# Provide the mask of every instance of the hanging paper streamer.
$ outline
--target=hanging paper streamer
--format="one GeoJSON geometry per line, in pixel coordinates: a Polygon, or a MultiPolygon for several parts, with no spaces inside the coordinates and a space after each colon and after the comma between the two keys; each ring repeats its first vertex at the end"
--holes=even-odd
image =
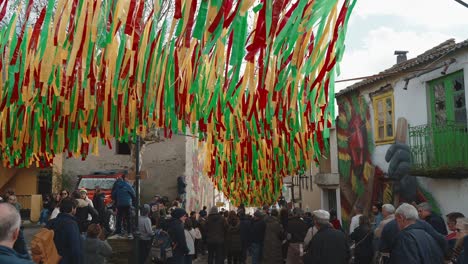
{"type": "Polygon", "coordinates": [[[336,66],[343,54],[346,25],[356,0],[238,0],[178,0],[174,1],[106,0],[50,0],[38,10],[32,8],[34,0],[21,7],[20,2],[0,0],[0,146],[3,165],[9,167],[50,166],[54,156],[63,152],[85,158],[90,152],[97,154],[99,143],[108,144],[113,137],[125,141],[146,133],[149,128],[163,128],[168,138],[174,133],[194,133],[203,144],[206,156],[204,171],[233,203],[261,204],[274,202],[281,193],[282,178],[309,166],[326,148],[326,139],[334,118],[334,78],[338,70],[336,66]],[[15,12],[9,16],[3,11],[15,4],[15,12]]]}

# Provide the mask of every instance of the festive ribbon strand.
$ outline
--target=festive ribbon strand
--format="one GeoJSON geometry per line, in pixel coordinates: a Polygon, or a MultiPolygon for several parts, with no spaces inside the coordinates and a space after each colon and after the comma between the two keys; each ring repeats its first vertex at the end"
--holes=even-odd
{"type": "Polygon", "coordinates": [[[36,16],[30,16],[34,0],[30,0],[26,9],[19,6],[11,16],[6,16],[4,11],[12,1],[0,1],[0,130],[1,159],[5,167],[51,166],[54,156],[66,151],[68,155],[86,158],[90,152],[97,154],[99,142],[109,145],[112,138],[126,141],[140,135],[144,137],[149,128],[163,128],[166,136],[188,130],[199,137],[205,153],[204,171],[234,203],[260,204],[274,202],[280,194],[283,177],[308,167],[327,147],[328,130],[334,119],[334,82],[336,67],[343,54],[346,25],[356,0],[260,0],[210,0],[176,0],[173,7],[175,11],[164,17],[164,0],[155,0],[153,7],[140,0],[71,0],[49,0],[36,16]],[[26,20],[21,24],[18,19],[20,15],[26,20]]]}

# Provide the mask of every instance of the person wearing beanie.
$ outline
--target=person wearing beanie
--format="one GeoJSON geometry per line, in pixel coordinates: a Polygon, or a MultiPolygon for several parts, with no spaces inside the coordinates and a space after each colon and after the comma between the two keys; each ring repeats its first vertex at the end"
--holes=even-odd
{"type": "Polygon", "coordinates": [[[185,256],[189,254],[189,250],[186,241],[185,233],[184,228],[184,224],[188,216],[185,210],[181,208],[175,208],[171,213],[171,218],[168,222],[168,233],[174,246],[173,247],[173,255],[171,263],[176,264],[184,264],[185,256]]]}
{"type": "Polygon", "coordinates": [[[307,248],[305,248],[306,253],[303,258],[304,264],[320,263],[349,264],[350,254],[349,245],[348,245],[345,234],[342,232],[333,228],[330,224],[330,213],[324,210],[317,210],[313,212],[314,225],[318,230],[307,248]]]}
{"type": "Polygon", "coordinates": [[[224,246],[225,240],[225,235],[227,228],[227,224],[225,219],[222,215],[218,213],[218,208],[215,206],[210,209],[210,211],[206,225],[206,231],[208,250],[208,264],[224,264],[225,254],[224,246]]]}
{"type": "Polygon", "coordinates": [[[140,212],[141,216],[139,217],[138,222],[138,227],[140,234],[140,248],[139,246],[140,253],[139,255],[140,259],[138,263],[145,263],[151,249],[152,239],[154,235],[151,224],[151,219],[149,218],[150,206],[147,204],[145,204],[141,207],[140,212]]]}

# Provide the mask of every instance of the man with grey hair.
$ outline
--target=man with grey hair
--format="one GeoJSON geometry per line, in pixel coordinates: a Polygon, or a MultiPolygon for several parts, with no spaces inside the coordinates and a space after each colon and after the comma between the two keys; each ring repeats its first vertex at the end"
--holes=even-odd
{"type": "Polygon", "coordinates": [[[380,238],[381,236],[382,231],[385,225],[395,218],[394,211],[395,213],[395,209],[393,205],[391,204],[384,204],[382,207],[382,214],[384,218],[383,219],[375,230],[374,233],[376,239],[380,238]]]}
{"type": "Polygon", "coordinates": [[[425,202],[421,203],[417,206],[418,210],[419,218],[425,221],[431,225],[436,231],[445,236],[448,234],[446,226],[444,221],[442,217],[434,212],[433,213],[432,207],[429,203],[425,202]]]}
{"type": "Polygon", "coordinates": [[[404,203],[397,208],[395,215],[395,219],[400,230],[400,231],[391,250],[390,257],[390,263],[404,263],[413,264],[411,263],[439,264],[444,262],[444,249],[442,249],[439,243],[440,239],[445,240],[441,235],[436,232],[428,232],[427,227],[418,220],[418,212],[415,207],[406,203],[404,203]]]}
{"type": "Polygon", "coordinates": [[[350,255],[349,247],[344,233],[331,227],[329,222],[330,216],[329,212],[322,210],[317,210],[313,212],[314,218],[314,224],[318,230],[306,250],[306,253],[303,259],[304,264],[320,263],[324,263],[345,264],[349,263],[350,255]]]}
{"type": "Polygon", "coordinates": [[[19,264],[31,264],[33,263],[24,256],[20,255],[13,250],[13,246],[19,235],[21,222],[21,219],[19,214],[15,207],[7,203],[0,203],[0,263],[19,264]]]}

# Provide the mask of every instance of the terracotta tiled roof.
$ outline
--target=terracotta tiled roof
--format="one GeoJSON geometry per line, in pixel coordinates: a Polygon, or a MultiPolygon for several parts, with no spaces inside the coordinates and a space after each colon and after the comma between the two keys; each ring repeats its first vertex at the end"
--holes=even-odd
{"type": "Polygon", "coordinates": [[[394,66],[379,73],[347,87],[336,94],[337,97],[360,88],[364,87],[377,81],[385,79],[393,74],[403,72],[406,70],[412,70],[419,66],[435,61],[447,55],[464,48],[468,47],[468,39],[462,42],[456,43],[454,39],[450,39],[428,50],[416,57],[394,65],[394,66]]]}

